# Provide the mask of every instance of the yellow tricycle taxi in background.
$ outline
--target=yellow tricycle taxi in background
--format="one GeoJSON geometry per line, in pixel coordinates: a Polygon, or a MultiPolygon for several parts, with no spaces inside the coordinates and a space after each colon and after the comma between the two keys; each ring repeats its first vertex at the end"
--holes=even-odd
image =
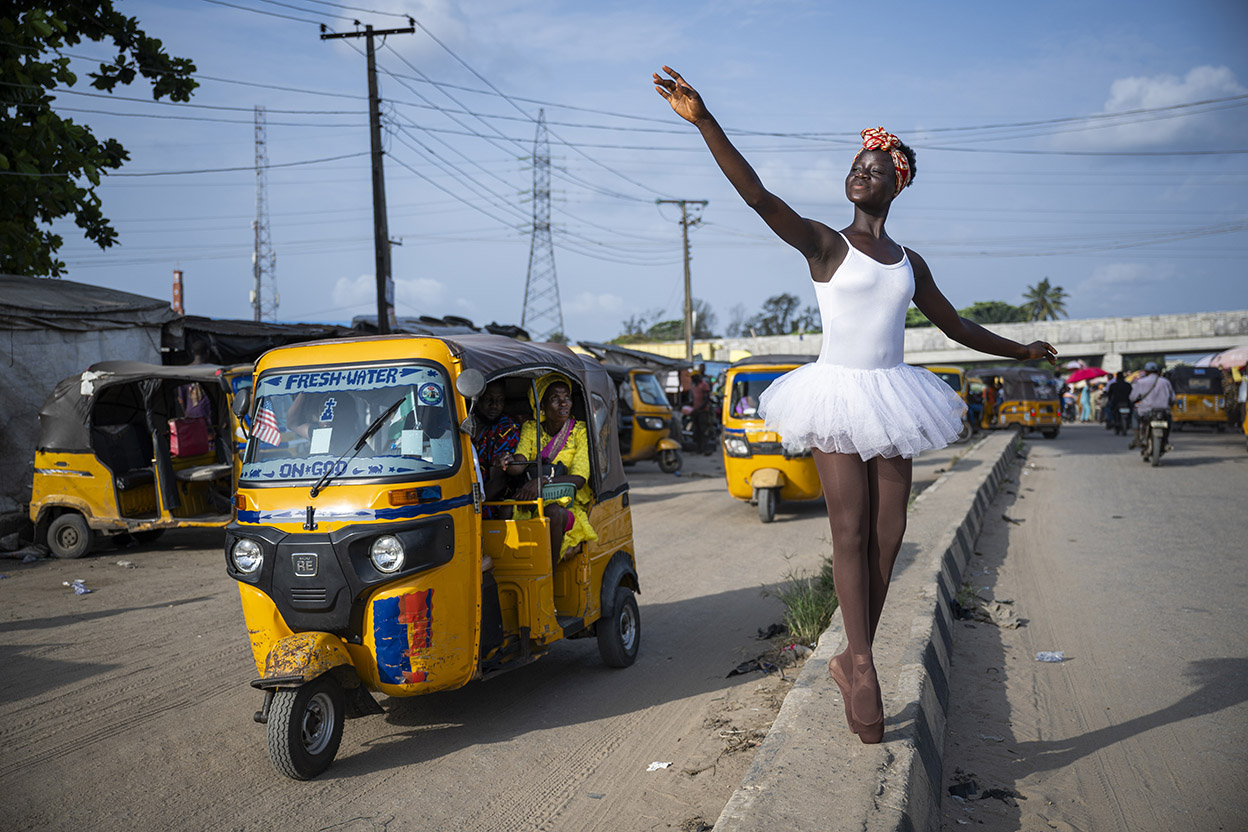
{"type": "Polygon", "coordinates": [[[744,358],[733,363],[725,373],[722,421],[722,445],[725,473],[729,494],[757,506],[760,520],[765,523],[772,522],[779,501],[811,500],[822,496],[821,486],[813,459],[809,450],[795,452],[785,449],[780,435],[766,430],[758,410],[759,396],[780,376],[813,360],[814,356],[782,355],[762,355],[744,358]]]}

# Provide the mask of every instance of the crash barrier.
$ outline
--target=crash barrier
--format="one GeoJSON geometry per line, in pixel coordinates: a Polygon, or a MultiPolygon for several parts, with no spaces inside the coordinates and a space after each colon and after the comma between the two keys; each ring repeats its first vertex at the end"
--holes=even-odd
{"type": "Polygon", "coordinates": [[[728,802],[714,826],[715,832],[773,832],[777,829],[834,832],[838,830],[938,830],[940,825],[943,745],[950,692],[950,663],[953,646],[953,605],[986,513],[1022,444],[1019,432],[992,434],[971,449],[965,465],[954,466],[916,499],[909,521],[908,538],[917,539],[919,552],[894,578],[884,616],[892,628],[887,646],[876,640],[876,668],[885,691],[886,734],[882,745],[862,746],[846,727],[839,695],[827,672],[827,661],[843,648],[843,632],[838,614],[797,678],[742,782],[728,802]]]}

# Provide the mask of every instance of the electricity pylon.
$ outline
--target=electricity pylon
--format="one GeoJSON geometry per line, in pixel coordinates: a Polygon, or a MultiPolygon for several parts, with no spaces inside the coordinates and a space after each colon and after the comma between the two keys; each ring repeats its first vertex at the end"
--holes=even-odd
{"type": "Polygon", "coordinates": [[[566,336],[554,259],[554,255],[550,224],[550,158],[549,141],[543,110],[539,111],[533,156],[533,221],[531,245],[521,324],[536,340],[545,341],[556,335],[566,336]]]}

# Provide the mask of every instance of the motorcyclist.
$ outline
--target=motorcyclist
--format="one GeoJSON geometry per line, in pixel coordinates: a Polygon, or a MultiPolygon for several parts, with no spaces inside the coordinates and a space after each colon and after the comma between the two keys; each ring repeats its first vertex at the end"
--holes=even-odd
{"type": "Polygon", "coordinates": [[[1119,417],[1118,412],[1121,407],[1131,408],[1131,401],[1132,385],[1126,381],[1123,372],[1119,371],[1115,375],[1114,381],[1110,384],[1106,392],[1107,409],[1109,414],[1108,421],[1111,428],[1117,428],[1119,417]]]}
{"type": "MultiPolygon", "coordinates": [[[[1144,417],[1152,410],[1168,410],[1176,398],[1169,380],[1160,375],[1158,365],[1150,360],[1144,367],[1145,375],[1133,384],[1129,400],[1135,404],[1135,417],[1137,421],[1136,436],[1129,447],[1134,448],[1143,440],[1141,429],[1144,417]]],[[[1169,439],[1169,427],[1162,439],[1166,449],[1170,450],[1169,439]]]]}

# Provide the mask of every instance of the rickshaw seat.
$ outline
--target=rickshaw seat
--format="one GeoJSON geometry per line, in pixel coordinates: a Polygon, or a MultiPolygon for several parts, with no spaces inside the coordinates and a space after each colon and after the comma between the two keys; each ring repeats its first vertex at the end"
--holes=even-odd
{"type": "Polygon", "coordinates": [[[98,425],[92,428],[93,446],[97,456],[113,473],[118,489],[125,490],[154,483],[154,472],[145,434],[137,425],[125,423],[112,425],[98,425]]]}

